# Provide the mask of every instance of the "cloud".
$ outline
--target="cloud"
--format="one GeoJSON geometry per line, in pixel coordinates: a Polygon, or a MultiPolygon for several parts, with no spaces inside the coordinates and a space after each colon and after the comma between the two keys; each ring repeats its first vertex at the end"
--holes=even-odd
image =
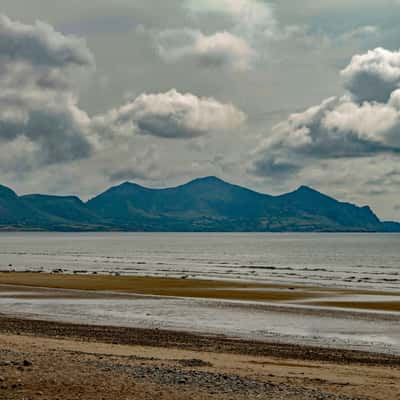
{"type": "Polygon", "coordinates": [[[284,160],[277,157],[272,157],[270,158],[263,158],[257,159],[254,163],[248,170],[251,173],[258,176],[267,177],[279,177],[284,178],[292,175],[301,169],[295,164],[293,164],[289,161],[284,160]]]}
{"type": "MultiPolygon", "coordinates": [[[[114,146],[117,139],[132,140],[138,134],[158,137],[184,139],[205,135],[210,132],[217,132],[237,128],[245,119],[245,114],[230,104],[223,104],[212,98],[204,98],[189,94],[181,94],[174,90],[165,93],[153,94],[143,94],[122,106],[92,117],[79,107],[79,94],[75,80],[79,71],[92,72],[94,65],[94,57],[81,40],[71,36],[66,36],[56,31],[50,26],[40,22],[30,25],[11,20],[7,17],[0,15],[0,142],[3,148],[13,149],[14,159],[19,161],[18,172],[54,164],[64,163],[91,158],[99,151],[107,151],[107,146],[114,146]]],[[[8,168],[1,162],[0,167],[3,171],[8,168]]],[[[129,162],[127,169],[121,172],[128,176],[129,162]]]]}
{"type": "Polygon", "coordinates": [[[380,33],[380,29],[376,26],[372,25],[363,25],[365,26],[360,26],[344,33],[339,36],[338,39],[342,41],[347,41],[357,39],[355,40],[364,39],[370,37],[375,37],[380,33]]]}
{"type": "Polygon", "coordinates": [[[21,61],[36,65],[41,65],[59,67],[64,67],[68,65],[76,65],[85,66],[94,64],[94,58],[86,46],[85,42],[73,36],[67,36],[55,31],[53,27],[45,23],[38,21],[33,25],[24,24],[10,19],[4,15],[0,15],[0,59],[4,62],[12,62],[21,61]]]}
{"type": "Polygon", "coordinates": [[[348,158],[370,157],[382,154],[400,154],[400,90],[398,86],[397,69],[396,64],[399,53],[381,49],[377,49],[363,55],[354,57],[349,66],[342,71],[342,76],[349,93],[339,97],[333,97],[323,101],[320,105],[312,107],[302,112],[290,115],[287,120],[276,125],[272,130],[272,134],[261,142],[255,151],[255,160],[251,165],[250,170],[257,175],[280,174],[285,173],[289,175],[318,160],[348,158]],[[367,84],[370,80],[376,92],[368,92],[360,83],[367,84]]]}
{"type": "Polygon", "coordinates": [[[200,65],[207,67],[228,67],[237,71],[250,70],[258,57],[259,53],[264,51],[265,41],[278,34],[274,15],[271,8],[267,3],[256,0],[228,0],[198,1],[186,0],[185,5],[195,15],[205,16],[211,13],[226,17],[231,21],[226,29],[206,34],[200,30],[185,28],[162,31],[155,36],[156,44],[160,55],[166,62],[175,62],[185,58],[194,59],[200,65]]]}
{"type": "Polygon", "coordinates": [[[186,5],[193,13],[202,14],[216,13],[230,17],[233,22],[233,31],[251,41],[257,36],[269,36],[275,32],[276,26],[276,19],[272,7],[267,2],[260,0],[208,0],[200,2],[196,0],[187,0],[186,5]]]}
{"type": "Polygon", "coordinates": [[[111,168],[105,171],[105,175],[109,177],[110,182],[130,181],[139,179],[144,180],[159,178],[163,171],[160,168],[158,163],[159,153],[156,146],[151,146],[148,148],[141,149],[140,153],[131,155],[127,160],[126,164],[124,167],[114,170],[111,168]]]}
{"type": "Polygon", "coordinates": [[[366,53],[367,54],[356,55],[352,58],[351,62],[341,73],[345,87],[353,96],[356,101],[361,103],[365,101],[376,101],[386,103],[394,89],[400,88],[400,51],[391,51],[381,48],[377,48],[366,53]]]}
{"type": "Polygon", "coordinates": [[[157,41],[157,45],[160,56],[167,62],[175,62],[184,58],[190,58],[202,66],[211,67],[222,67],[227,66],[239,71],[249,69],[255,55],[254,51],[245,40],[228,32],[220,32],[210,35],[205,35],[200,31],[188,29],[180,30],[169,30],[161,32],[158,36],[157,41]]]}
{"type": "Polygon", "coordinates": [[[14,21],[5,16],[0,16],[0,141],[4,143],[14,142],[22,144],[21,153],[28,148],[37,165],[50,164],[84,158],[91,154],[92,145],[87,133],[89,118],[77,105],[77,99],[72,78],[74,69],[92,68],[94,64],[93,56],[82,41],[76,38],[62,35],[46,24],[38,22],[33,26],[14,21]],[[32,145],[26,146],[27,140],[32,145]]]}
{"type": "Polygon", "coordinates": [[[221,103],[212,98],[198,97],[190,93],[182,94],[173,89],[165,93],[153,94],[143,94],[127,104],[104,115],[95,117],[93,123],[94,129],[106,132],[111,132],[111,135],[120,134],[126,134],[133,131],[145,135],[149,135],[164,138],[187,139],[205,135],[212,132],[225,131],[238,128],[246,119],[246,115],[231,104],[221,103]]]}

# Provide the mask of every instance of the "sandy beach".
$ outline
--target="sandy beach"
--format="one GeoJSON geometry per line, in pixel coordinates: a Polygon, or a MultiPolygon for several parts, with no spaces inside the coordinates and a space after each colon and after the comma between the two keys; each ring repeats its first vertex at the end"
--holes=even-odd
{"type": "Polygon", "coordinates": [[[0,395],[2,399],[152,399],[156,398],[173,399],[375,399],[395,400],[400,397],[400,357],[351,351],[342,351],[299,346],[234,340],[223,337],[209,337],[169,331],[77,325],[40,321],[32,321],[0,317],[0,395]]]}
{"type": "MultiPolygon", "coordinates": [[[[176,399],[383,399],[400,399],[400,356],[373,350],[358,351],[347,348],[313,346],[302,343],[252,339],[216,333],[212,334],[137,326],[111,326],[100,319],[96,324],[63,322],[60,317],[50,321],[46,314],[40,315],[32,311],[18,316],[0,314],[0,399],[151,399],[155,398],[176,399]]],[[[177,298],[186,303],[191,296],[196,301],[228,301],[227,308],[238,308],[257,319],[257,308],[267,313],[269,307],[276,307],[275,312],[293,318],[299,313],[315,315],[342,313],[349,319],[356,319],[358,314],[350,315],[346,305],[334,311],[306,309],[284,314],[289,304],[330,301],[348,296],[354,307],[362,311],[364,304],[371,304],[363,311],[380,310],[389,323],[397,324],[398,316],[390,313],[386,303],[394,303],[395,293],[387,293],[308,287],[202,280],[48,274],[2,273],[0,277],[0,301],[10,297],[25,304],[32,302],[57,303],[88,300],[99,303],[105,299],[132,302],[133,307],[140,301],[154,298],[161,302],[177,298]],[[369,296],[382,301],[355,301],[369,296]],[[387,302],[380,300],[386,296],[392,300],[387,302]]],[[[370,321],[378,318],[371,314],[370,321]]],[[[193,318],[197,311],[193,307],[193,318]]]]}

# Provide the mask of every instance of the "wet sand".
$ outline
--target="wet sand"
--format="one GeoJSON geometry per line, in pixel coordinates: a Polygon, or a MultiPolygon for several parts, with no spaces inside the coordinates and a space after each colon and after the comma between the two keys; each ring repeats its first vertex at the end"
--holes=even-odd
{"type": "Polygon", "coordinates": [[[231,300],[258,302],[296,303],[328,307],[383,311],[400,311],[400,293],[387,291],[372,291],[306,286],[290,286],[282,284],[257,283],[187,279],[122,276],[98,275],[76,275],[36,273],[0,273],[0,285],[10,285],[22,287],[79,290],[93,292],[115,292],[145,295],[231,300]],[[356,301],[352,298],[361,295],[368,296],[381,297],[382,301],[356,301]],[[348,296],[348,301],[332,301],[332,298],[348,296]],[[391,296],[391,301],[384,301],[386,296],[391,296]],[[393,297],[399,300],[393,301],[393,297]],[[330,298],[329,302],[324,300],[330,298]]]}

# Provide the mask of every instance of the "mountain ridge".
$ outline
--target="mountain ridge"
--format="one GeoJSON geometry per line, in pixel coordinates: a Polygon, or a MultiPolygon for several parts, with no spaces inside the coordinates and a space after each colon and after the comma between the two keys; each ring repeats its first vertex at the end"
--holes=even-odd
{"type": "Polygon", "coordinates": [[[195,179],[178,186],[158,189],[144,187],[132,182],[124,182],[108,189],[84,203],[78,196],[60,196],[36,194],[19,196],[10,188],[0,185],[0,230],[88,231],[150,231],[217,232],[400,232],[400,224],[390,221],[381,221],[368,206],[360,207],[351,203],[341,202],[308,186],[301,185],[294,191],[275,196],[261,193],[238,185],[232,184],[214,176],[209,176],[195,179]]]}

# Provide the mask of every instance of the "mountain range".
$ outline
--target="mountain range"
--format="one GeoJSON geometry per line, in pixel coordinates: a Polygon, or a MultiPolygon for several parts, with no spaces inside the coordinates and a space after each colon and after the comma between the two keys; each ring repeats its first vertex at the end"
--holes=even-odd
{"type": "Polygon", "coordinates": [[[129,231],[216,232],[400,232],[400,224],[395,222],[382,222],[368,206],[361,207],[348,203],[340,202],[311,188],[303,186],[292,192],[277,196],[270,196],[228,183],[216,177],[198,178],[179,187],[160,189],[152,189],[128,182],[111,188],[85,203],[76,196],[54,196],[38,194],[19,196],[11,189],[0,185],[0,230],[53,231],[129,231]]]}

